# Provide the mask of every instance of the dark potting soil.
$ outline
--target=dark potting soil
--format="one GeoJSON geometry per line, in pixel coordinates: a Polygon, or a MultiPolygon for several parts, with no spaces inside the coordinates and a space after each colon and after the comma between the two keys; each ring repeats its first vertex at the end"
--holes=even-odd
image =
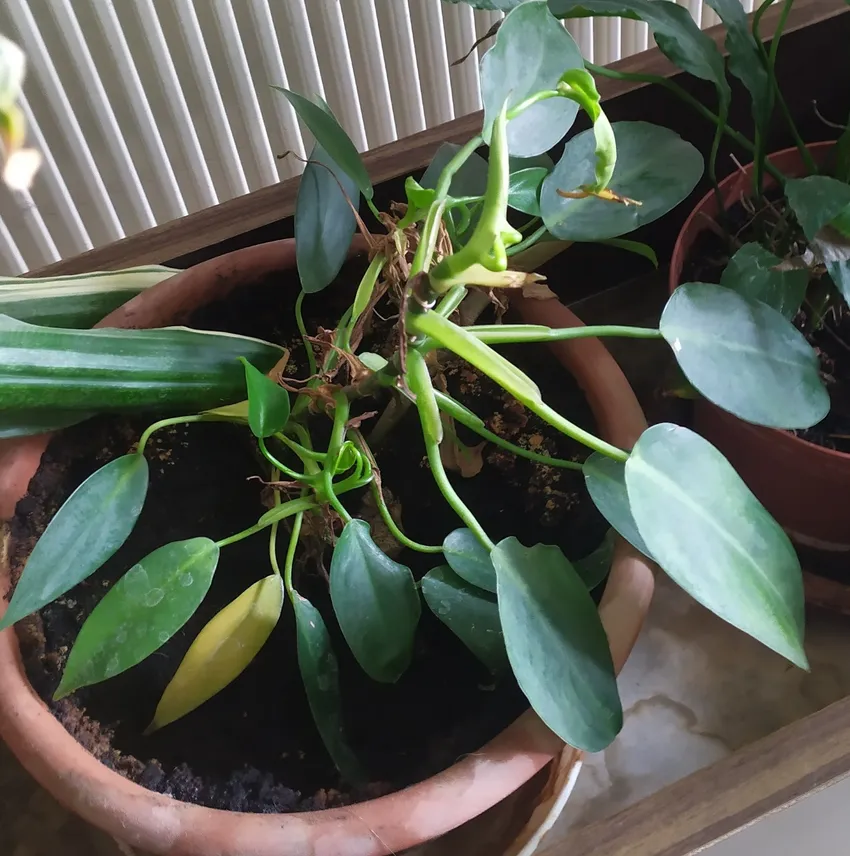
{"type": "MultiPolygon", "coordinates": [[[[821,376],[830,395],[830,411],[822,421],[809,429],[793,431],[797,436],[823,447],[850,454],[850,309],[840,300],[825,316],[821,325],[815,331],[807,331],[809,308],[805,303],[794,320],[795,325],[806,333],[806,338],[818,354],[821,376]]],[[[683,282],[692,281],[718,283],[733,251],[726,238],[708,229],[697,238],[683,273],[683,282]]],[[[757,239],[752,215],[739,203],[727,212],[727,225],[741,244],[757,239]]],[[[772,249],[781,258],[784,254],[782,246],[772,249]]],[[[772,198],[771,202],[776,206],[782,206],[782,199],[772,198]]]]}
{"type": "MultiPolygon", "coordinates": [[[[268,469],[245,429],[227,423],[180,425],[155,433],[147,450],[152,476],[144,510],[129,540],[101,570],[19,627],[27,670],[34,687],[73,736],[104,763],[147,788],[202,805],[239,811],[282,812],[320,809],[371,798],[428,777],[478,748],[505,728],[528,705],[511,677],[496,681],[424,605],[412,665],[395,686],[373,683],[356,664],[333,618],[321,551],[300,550],[295,585],[323,612],[339,662],[344,724],[349,742],[369,774],[369,783],[355,787],[341,781],[313,724],[297,664],[293,612],[285,607],[279,624],[256,659],[235,682],[195,711],[148,737],[141,736],[164,689],[195,636],[214,614],[269,570],[267,537],[258,535],[224,548],[210,592],[189,622],[162,648],[130,671],[53,703],[52,698],[68,653],[83,621],[108,589],[135,561],[167,542],[203,535],[217,540],[253,524],[269,503],[268,469]]],[[[587,555],[601,540],[606,526],[587,497],[580,473],[533,464],[487,444],[464,458],[464,470],[481,468],[473,478],[453,473],[453,483],[495,541],[513,534],[527,544],[558,543],[571,559],[587,555]]],[[[151,419],[98,418],[67,430],[53,440],[13,522],[13,567],[18,575],[31,548],[59,506],[82,480],[109,460],[130,450],[151,419]]],[[[385,485],[410,537],[434,543],[460,524],[431,482],[413,410],[377,453],[385,485]]],[[[443,366],[447,387],[507,439],[546,454],[580,459],[583,448],[559,435],[462,362],[443,366]]],[[[294,277],[284,275],[196,313],[193,326],[250,334],[293,345],[291,366],[305,363],[290,331],[294,277]]],[[[576,385],[541,347],[514,348],[509,355],[536,378],[548,402],[586,428],[594,427],[590,410],[576,385]]],[[[398,548],[373,513],[365,496],[347,495],[346,505],[371,521],[375,540],[421,576],[439,560],[398,548]]],[[[332,289],[304,305],[308,329],[330,325],[351,295],[332,289]]],[[[474,448],[478,440],[459,428],[459,438],[474,448]]],[[[357,265],[342,276],[352,281],[357,265]]]]}

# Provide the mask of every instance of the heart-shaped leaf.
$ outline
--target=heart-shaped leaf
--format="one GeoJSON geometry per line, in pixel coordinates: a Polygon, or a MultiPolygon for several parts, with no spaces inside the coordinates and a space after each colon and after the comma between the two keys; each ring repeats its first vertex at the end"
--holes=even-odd
{"type": "Polygon", "coordinates": [[[296,204],[294,223],[296,246],[296,262],[302,289],[308,293],[320,292],[334,280],[347,257],[356,226],[352,204],[356,209],[359,199],[356,182],[339,167],[322,146],[317,144],[314,148],[300,180],[296,204]]]}
{"type": "Polygon", "coordinates": [[[586,556],[573,563],[576,571],[591,591],[597,587],[605,580],[609,573],[613,559],[615,543],[614,530],[608,530],[599,546],[586,556]]]}
{"type": "Polygon", "coordinates": [[[639,531],[661,567],[686,591],[713,612],[803,668],[808,666],[803,648],[804,610],[802,575],[796,553],[784,531],[767,512],[722,455],[711,444],[688,429],[661,423],[650,428],[640,436],[625,467],[629,500],[639,531]]]}
{"type": "Polygon", "coordinates": [[[374,680],[386,683],[395,683],[407,668],[412,657],[414,637],[421,609],[417,588],[410,569],[394,561],[384,554],[371,538],[369,526],[365,521],[355,519],[347,523],[334,549],[330,571],[330,590],[333,607],[344,636],[360,666],[374,680]]]}
{"type": "Polygon", "coordinates": [[[479,588],[495,593],[496,589],[496,575],[490,555],[487,550],[470,530],[466,528],[460,528],[448,534],[443,543],[443,551],[447,562],[453,571],[464,580],[479,588]]]}
{"type": "Polygon", "coordinates": [[[283,603],[283,584],[280,576],[272,574],[254,584],[215,615],[200,632],[193,642],[165,690],[157,707],[153,720],[145,733],[150,733],[184,716],[194,710],[234,681],[253,660],[262,648],[279,620],[283,603]]]}
{"type": "Polygon", "coordinates": [[[540,545],[528,549],[512,536],[500,542],[493,550],[492,557],[497,572],[499,613],[510,664],[520,687],[539,716],[559,737],[574,747],[592,752],[600,751],[610,744],[622,726],[623,717],[609,645],[595,605],[584,582],[557,547],[540,545]]]}
{"type": "Polygon", "coordinates": [[[580,241],[595,241],[619,236],[657,219],[687,197],[697,184],[703,172],[703,160],[696,148],[668,129],[643,122],[619,122],[612,125],[617,151],[617,162],[608,186],[615,194],[642,204],[623,204],[593,197],[565,198],[558,194],[558,190],[570,192],[581,186],[592,186],[596,180],[596,140],[592,129],[578,134],[567,142],[562,156],[551,175],[544,182],[540,197],[541,212],[547,228],[558,239],[580,241]]]}
{"type": "Polygon", "coordinates": [[[251,431],[257,438],[267,438],[282,430],[288,420],[290,412],[290,400],[287,391],[265,374],[259,371],[243,358],[248,396],[249,410],[248,418],[251,431]]]}
{"type": "Polygon", "coordinates": [[[149,554],[124,574],[97,605],[83,625],[69,655],[55,699],[59,699],[82,687],[104,681],[136,665],[167,642],[193,614],[209,589],[219,556],[219,546],[209,538],[199,537],[165,545],[149,554]]]}
{"type": "Polygon", "coordinates": [[[747,298],[760,301],[775,309],[791,321],[802,304],[809,280],[809,269],[795,267],[787,263],[757,243],[745,243],[731,258],[722,275],[720,284],[747,298]]]}
{"type": "MultiPolygon", "coordinates": [[[[485,113],[483,135],[489,143],[493,123],[507,100],[508,109],[515,106],[540,90],[555,89],[561,74],[568,69],[585,67],[581,52],[565,28],[558,23],[548,10],[546,0],[528,0],[518,6],[505,17],[494,43],[481,60],[481,90],[485,113]]],[[[556,96],[534,104],[509,122],[507,130],[508,148],[512,155],[527,157],[546,152],[561,140],[574,122],[578,109],[576,103],[556,96]]]]}
{"type": "Polygon", "coordinates": [[[786,183],[784,189],[786,197],[807,239],[811,241],[815,239],[819,230],[844,212],[850,205],[850,185],[828,176],[817,175],[798,179],[789,179],[786,183]]]}
{"type": "Polygon", "coordinates": [[[312,716],[328,753],[342,776],[347,782],[358,782],[364,778],[359,765],[345,738],[342,724],[338,666],[331,640],[322,616],[309,600],[294,592],[291,597],[297,627],[297,652],[299,667],[312,716]]]}
{"type": "Polygon", "coordinates": [[[317,104],[299,94],[278,86],[271,87],[282,93],[316,139],[317,143],[340,170],[351,179],[366,199],[372,199],[373,193],[371,182],[356,147],[335,118],[326,103],[317,104]]]}
{"type": "Polygon", "coordinates": [[[50,522],[33,549],[15,589],[12,599],[0,624],[2,630],[54,600],[91,575],[115,553],[132,531],[143,506],[148,487],[149,471],[147,461],[142,455],[130,454],[113,460],[88,477],[69,497],[50,522]]]}
{"type": "Polygon", "coordinates": [[[625,481],[625,464],[594,451],[582,465],[586,486],[591,498],[599,511],[614,529],[619,534],[640,552],[651,558],[651,554],[639,532],[630,507],[625,481]]]}
{"type": "Polygon", "coordinates": [[[540,216],[539,194],[542,183],[549,173],[549,170],[543,167],[529,167],[510,173],[509,195],[508,204],[515,209],[533,216],[540,216]]]}
{"type": "Polygon", "coordinates": [[[423,597],[431,610],[489,670],[495,673],[503,672],[509,666],[502,633],[497,602],[494,596],[465,581],[448,566],[440,566],[431,570],[422,578],[421,585],[423,597]]]}
{"type": "Polygon", "coordinates": [[[662,313],[660,329],[688,380],[701,394],[720,407],[749,422],[777,428],[806,428],[819,422],[829,411],[829,396],[820,378],[817,356],[802,334],[777,310],[718,285],[702,283],[686,283],[675,290],[662,313]]]}
{"type": "MultiPolygon", "coordinates": [[[[486,190],[488,165],[486,160],[474,151],[455,173],[452,178],[449,190],[449,195],[455,198],[477,196],[483,196],[486,190]]],[[[450,161],[461,149],[460,145],[445,142],[440,145],[420,181],[422,187],[428,189],[436,189],[438,182],[443,171],[450,161]]]]}

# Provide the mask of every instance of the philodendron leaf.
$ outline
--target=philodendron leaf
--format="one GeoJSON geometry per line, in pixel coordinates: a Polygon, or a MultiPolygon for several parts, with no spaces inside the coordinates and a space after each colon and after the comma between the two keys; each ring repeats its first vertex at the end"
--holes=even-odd
{"type": "Polygon", "coordinates": [[[808,666],[803,648],[804,606],[802,575],[797,555],[784,531],[767,512],[722,455],[709,443],[687,428],[661,423],[650,428],[640,436],[625,466],[628,493],[634,517],[641,534],[660,566],[686,591],[713,612],[803,668],[808,666]]]}
{"type": "Polygon", "coordinates": [[[723,272],[720,284],[747,298],[760,301],[775,309],[788,319],[792,320],[802,304],[809,280],[809,268],[793,267],[757,243],[753,242],[743,245],[730,260],[723,272]]]}
{"type": "Polygon", "coordinates": [[[615,544],[614,530],[608,530],[599,546],[586,556],[573,563],[576,571],[591,591],[600,585],[607,577],[612,564],[615,544]]]}
{"type": "Polygon", "coordinates": [[[265,374],[259,371],[243,358],[248,396],[249,411],[248,415],[249,427],[256,438],[267,438],[282,430],[288,420],[290,412],[290,401],[287,391],[265,374]]]}
{"type": "Polygon", "coordinates": [[[818,175],[797,179],[789,179],[786,183],[784,189],[787,200],[806,236],[809,241],[814,240],[821,229],[844,212],[850,205],[850,185],[836,179],[825,176],[818,175]]]}
{"type": "Polygon", "coordinates": [[[344,636],[360,666],[374,680],[386,683],[395,683],[407,668],[412,657],[414,637],[421,610],[418,592],[410,569],[394,561],[384,554],[371,538],[369,526],[365,521],[355,519],[347,523],[334,549],[330,571],[330,590],[333,607],[344,636]]]}
{"type": "Polygon", "coordinates": [[[622,711],[607,637],[585,583],[557,547],[540,545],[528,549],[512,536],[500,542],[491,552],[498,579],[498,608],[509,660],[518,684],[541,719],[564,741],[577,748],[592,752],[600,751],[611,743],[622,726],[622,711]]]}
{"type": "Polygon", "coordinates": [[[583,198],[563,198],[557,190],[570,192],[583,185],[592,186],[596,180],[596,140],[592,129],[578,134],[567,142],[562,156],[552,173],[545,180],[539,197],[543,221],[551,233],[562,240],[593,241],[617,237],[659,218],[688,196],[703,173],[703,160],[696,148],[669,129],[643,122],[619,122],[612,125],[617,148],[617,160],[609,185],[612,192],[641,204],[625,204],[604,200],[591,196],[583,198]]]}
{"type": "Polygon", "coordinates": [[[542,183],[549,173],[549,170],[543,167],[529,167],[510,173],[509,195],[508,204],[513,208],[533,216],[540,216],[539,194],[542,183]]]}
{"type": "Polygon", "coordinates": [[[475,9],[507,12],[513,9],[525,0],[443,0],[452,4],[458,4],[462,3],[475,9]]]}
{"type": "Polygon", "coordinates": [[[82,687],[103,681],[125,671],[140,662],[167,642],[193,614],[209,589],[219,556],[219,546],[209,538],[200,537],[168,544],[153,551],[127,571],[109,590],[84,623],[70,652],[55,699],[59,699],[82,687]]]}
{"type": "Polygon", "coordinates": [[[344,779],[349,782],[357,782],[363,778],[357,761],[345,739],[342,723],[338,665],[327,628],[321,615],[311,602],[296,592],[292,597],[297,633],[297,657],[305,690],[314,721],[330,756],[344,779]]]}
{"type": "MultiPolygon", "coordinates": [[[[528,0],[519,5],[505,17],[494,43],[481,60],[481,90],[485,113],[483,134],[485,141],[489,141],[493,124],[506,101],[508,108],[516,106],[530,96],[542,90],[554,90],[562,73],[568,69],[585,67],[581,52],[569,34],[550,13],[544,0],[528,0]]],[[[561,140],[574,122],[578,108],[575,103],[564,98],[556,97],[535,104],[510,121],[507,129],[508,149],[513,156],[528,157],[546,152],[561,140]]]]}
{"type": "Polygon", "coordinates": [[[509,666],[500,621],[496,597],[465,581],[447,565],[434,568],[423,577],[421,583],[422,594],[430,609],[491,672],[496,673],[504,671],[509,666]]]}
{"type": "Polygon", "coordinates": [[[130,454],[113,460],[87,478],[70,496],[52,519],[32,550],[5,614],[0,622],[0,630],[5,628],[57,598],[88,577],[113,555],[129,536],[143,507],[148,485],[149,472],[147,461],[142,455],[130,454]]]}
{"type": "Polygon", "coordinates": [[[742,81],[752,100],[752,111],[757,127],[763,134],[767,133],[773,107],[773,92],[771,82],[755,37],[752,32],[749,18],[740,0],[706,0],[706,4],[716,12],[726,26],[726,38],[725,43],[729,56],[728,64],[730,72],[742,81]]]}
{"type": "Polygon", "coordinates": [[[686,8],[677,4],[655,0],[555,0],[549,0],[550,11],[557,17],[564,18],[599,16],[623,17],[646,22],[653,33],[659,49],[679,68],[714,84],[722,103],[728,104],[731,93],[726,77],[724,60],[713,39],[702,31],[686,8]]]}
{"type": "Polygon", "coordinates": [[[355,216],[352,206],[356,209],[359,202],[359,193],[356,182],[344,172],[322,146],[317,144],[314,148],[300,180],[296,203],[294,227],[296,243],[296,262],[302,289],[309,294],[319,292],[333,282],[347,257],[356,226],[355,216]]]}
{"type": "Polygon", "coordinates": [[[350,177],[366,199],[373,199],[373,189],[366,169],[354,144],[332,114],[326,104],[320,106],[299,94],[278,86],[271,87],[282,93],[316,139],[317,143],[346,176],[350,177]]]}
{"type": "Polygon", "coordinates": [[[180,327],[145,330],[123,329],[74,330],[34,326],[0,314],[0,410],[78,410],[86,412],[151,409],[176,409],[181,413],[205,410],[237,401],[245,398],[245,378],[238,359],[241,355],[262,371],[269,371],[280,359],[284,349],[261,340],[232,334],[202,332],[180,327]]]}
{"type": "Polygon", "coordinates": [[[639,532],[630,507],[625,481],[625,464],[612,459],[595,451],[588,457],[583,466],[585,481],[590,496],[599,511],[608,522],[622,537],[643,554],[651,558],[651,554],[639,532]]]}
{"type": "Polygon", "coordinates": [[[675,290],[664,309],[659,326],[689,382],[703,395],[718,406],[751,423],[780,428],[806,428],[819,422],[829,411],[829,396],[820,378],[817,356],[802,334],[777,310],[718,285],[702,283],[686,283],[675,290]]]}
{"type": "Polygon", "coordinates": [[[447,562],[453,571],[465,581],[477,587],[493,593],[496,591],[496,575],[490,555],[487,550],[474,535],[472,531],[466,528],[460,528],[448,534],[443,543],[443,551],[447,562]]]}
{"type": "Polygon", "coordinates": [[[150,733],[184,716],[194,710],[234,681],[255,658],[276,626],[282,610],[284,594],[281,576],[273,574],[255,583],[215,615],[200,632],[193,642],[161,697],[152,722],[145,733],[150,733]]]}
{"type": "MultiPolygon", "coordinates": [[[[449,190],[450,196],[455,198],[468,197],[483,197],[486,190],[488,165],[484,158],[473,152],[452,177],[449,190]]],[[[443,170],[455,154],[460,150],[461,146],[450,143],[443,143],[438,149],[421,179],[421,186],[429,190],[435,190],[443,170]]],[[[461,212],[454,208],[450,213],[461,244],[464,238],[472,233],[480,216],[480,206],[471,212],[468,224],[461,224],[461,212]]]]}

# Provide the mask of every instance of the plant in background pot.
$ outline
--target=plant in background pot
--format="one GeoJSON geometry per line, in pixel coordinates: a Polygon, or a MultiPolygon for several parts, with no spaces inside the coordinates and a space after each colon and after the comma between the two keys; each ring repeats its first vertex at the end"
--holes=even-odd
{"type": "MultiPolygon", "coordinates": [[[[271,506],[238,530],[213,538],[199,518],[194,536],[160,545],[107,582],[63,660],[55,700],[136,673],[181,634],[204,603],[221,560],[247,540],[267,538],[268,567],[244,566],[230,584],[235,596],[200,626],[152,711],[148,735],[203,718],[213,700],[276,640],[275,663],[296,662],[316,729],[345,784],[371,778],[347,731],[342,661],[369,679],[360,707],[379,706],[412,665],[422,601],[501,684],[515,680],[537,715],[560,739],[580,749],[599,752],[615,738],[623,719],[614,673],[631,643],[610,639],[590,592],[605,581],[614,540],[608,539],[584,561],[570,562],[560,546],[519,540],[520,520],[486,526],[487,505],[506,505],[519,488],[508,481],[476,508],[447,470],[475,459],[472,436],[513,457],[544,466],[549,489],[559,471],[581,471],[591,500],[617,531],[709,609],[804,668],[801,573],[788,538],[717,450],[687,428],[664,424],[603,438],[551,406],[517,355],[527,343],[548,343],[571,354],[601,335],[665,340],[696,385],[723,393],[730,373],[780,421],[807,419],[818,370],[812,351],[774,309],[750,324],[755,300],[719,287],[673,295],[658,328],[581,325],[541,288],[540,277],[513,267],[511,261],[549,235],[561,240],[610,241],[663,214],[689,194],[703,172],[700,154],[672,132],[640,122],[609,123],[575,45],[541,0],[530,0],[509,13],[481,67],[485,118],[482,133],[455,151],[444,150],[420,183],[408,178],[406,203],[385,214],[374,207],[372,185],[355,148],[324,103],[282,91],[317,141],[301,181],[295,214],[296,256],[302,288],[292,315],[308,369],[297,377],[290,369],[295,351],[254,338],[178,328],[92,331],[0,318],[0,397],[6,438],[71,425],[97,413],[165,412],[128,449],[89,475],[53,516],[29,554],[0,626],[5,628],[76,594],[92,601],[85,583],[123,547],[144,509],[157,436],[184,424],[221,423],[255,444],[271,506]],[[574,460],[511,441],[452,394],[446,379],[460,365],[469,383],[490,384],[508,405],[584,449],[574,460]],[[382,480],[382,462],[400,450],[422,448],[401,477],[423,485],[418,474],[430,472],[432,493],[462,525],[445,534],[429,525],[440,513],[426,505],[403,525],[382,480]],[[358,223],[369,250],[369,266],[331,327],[307,325],[308,296],[319,292],[328,306],[358,223]],[[557,166],[541,157],[566,134],[581,108],[594,126],[568,140],[557,166]],[[373,235],[357,211],[361,195],[384,231],[373,235]],[[289,609],[294,619],[288,639],[271,635],[289,609]],[[759,391],[776,380],[779,351],[785,374],[769,401],[759,391]],[[509,300],[526,323],[500,323],[509,300]],[[567,319],[557,326],[530,322],[542,316],[567,319]],[[486,165],[474,152],[488,145],[486,165]]],[[[157,819],[134,817],[142,790],[115,783],[111,794],[90,766],[73,780],[101,790],[75,803],[88,817],[158,853],[276,853],[284,843],[306,855],[337,836],[359,835],[370,855],[406,848],[481,811],[507,791],[488,775],[447,777],[431,792],[414,788],[311,823],[234,817],[227,828],[218,813],[172,815],[165,799],[151,795],[140,802],[169,817],[168,836],[157,819]],[[470,801],[469,810],[443,804],[434,821],[411,819],[410,799],[435,800],[437,791],[470,801]]],[[[0,695],[0,723],[7,737],[20,728],[21,707],[0,695]]],[[[35,750],[12,743],[50,785],[41,752],[52,758],[54,736],[35,750]]],[[[176,291],[179,274],[134,299],[139,306],[176,291]]],[[[227,453],[203,461],[201,472],[215,474],[233,465],[227,453]]],[[[533,761],[520,773],[527,779],[543,762],[533,761]]]]}

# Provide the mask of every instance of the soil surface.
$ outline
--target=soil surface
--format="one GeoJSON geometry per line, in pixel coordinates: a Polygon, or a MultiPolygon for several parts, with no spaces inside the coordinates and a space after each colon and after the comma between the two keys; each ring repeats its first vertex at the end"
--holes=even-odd
{"type": "MultiPolygon", "coordinates": [[[[850,310],[844,300],[838,298],[824,316],[822,324],[815,329],[810,321],[811,307],[806,302],[793,321],[802,332],[818,354],[821,376],[830,395],[831,404],[829,413],[820,423],[808,429],[792,432],[799,436],[822,447],[850,453],[850,310]]],[[[738,246],[749,241],[759,241],[763,232],[757,219],[739,203],[726,213],[727,221],[724,225],[735,236],[736,244],[731,247],[727,239],[708,229],[697,238],[683,273],[683,282],[694,281],[718,283],[730,257],[738,246]]],[[[768,246],[778,257],[785,257],[792,242],[798,242],[794,249],[796,255],[806,248],[801,234],[793,227],[773,246],[768,246]]],[[[783,201],[772,197],[769,201],[772,213],[782,212],[783,201]]]]}
{"type": "MultiPolygon", "coordinates": [[[[237,680],[194,712],[150,736],[143,736],[160,696],[196,634],[217,611],[269,571],[267,537],[261,534],[224,548],[209,596],[181,631],[153,655],[129,671],[56,703],[51,700],[67,655],[83,621],[112,584],[146,553],[168,542],[203,535],[217,540],[251,525],[269,504],[268,471],[246,428],[210,422],[157,431],[147,449],[152,478],[144,510],[129,540],[101,570],[19,628],[30,680],[71,734],[106,764],[149,789],[206,806],[251,812],[282,812],[321,809],[377,796],[431,776],[497,735],[528,705],[512,678],[495,680],[424,605],[412,665],[395,686],[373,683],[355,663],[333,618],[326,580],[327,552],[303,550],[296,566],[296,586],[318,606],[329,628],[339,662],[344,721],[349,742],[369,774],[369,783],[355,788],[341,781],[312,722],[297,664],[293,612],[285,605],[280,622],[260,654],[237,680]]],[[[452,472],[453,483],[495,541],[513,534],[529,545],[540,542],[559,544],[571,559],[587,555],[602,539],[606,526],[587,497],[580,473],[533,464],[487,443],[463,458],[463,473],[452,472]]],[[[53,440],[13,522],[13,567],[18,575],[32,547],[55,511],[80,482],[111,458],[128,452],[155,415],[145,419],[99,418],[67,430],[53,440]]],[[[432,484],[413,409],[377,452],[384,484],[407,533],[415,539],[434,544],[460,523],[432,484]]],[[[580,460],[585,450],[538,421],[498,388],[459,361],[442,366],[446,387],[506,439],[546,454],[580,460]]],[[[304,371],[303,351],[292,335],[291,309],[296,283],[291,275],[265,282],[197,313],[192,326],[256,335],[293,346],[289,371],[304,371]]],[[[525,346],[508,351],[538,382],[547,401],[582,426],[593,429],[592,416],[581,392],[541,346],[525,346]]],[[[420,577],[440,559],[400,550],[376,524],[367,496],[347,495],[347,507],[370,520],[376,540],[420,577]]],[[[332,289],[304,304],[308,330],[330,325],[353,292],[332,289]]],[[[458,437],[471,448],[478,439],[458,427],[458,437]]],[[[353,281],[358,265],[348,267],[341,279],[353,281]]]]}

